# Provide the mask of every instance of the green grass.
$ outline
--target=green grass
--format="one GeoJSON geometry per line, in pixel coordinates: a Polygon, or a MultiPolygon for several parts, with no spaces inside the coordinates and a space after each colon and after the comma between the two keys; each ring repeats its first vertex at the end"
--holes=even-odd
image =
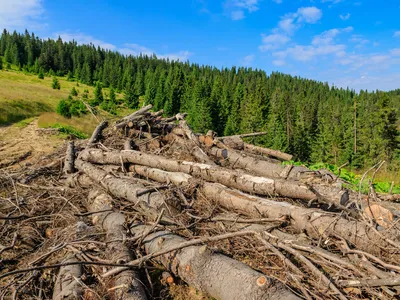
{"type": "Polygon", "coordinates": [[[84,139],[88,138],[88,135],[80,131],[72,126],[64,125],[57,123],[49,127],[53,128],[57,128],[60,130],[61,134],[62,137],[66,137],[70,135],[72,135],[79,139],[84,139]]]}
{"type": "MultiPolygon", "coordinates": [[[[344,168],[340,169],[340,174],[337,166],[331,164],[323,163],[319,163],[307,165],[306,163],[290,161],[292,162],[285,162],[282,164],[287,164],[300,165],[307,166],[309,169],[314,170],[326,169],[337,175],[342,179],[347,182],[346,187],[347,187],[353,190],[359,190],[360,182],[363,176],[364,172],[360,171],[357,173],[348,170],[344,168]]],[[[374,181],[373,185],[376,192],[381,193],[388,193],[390,189],[392,180],[385,176],[375,176],[379,179],[374,181]]],[[[368,194],[369,188],[369,181],[373,172],[370,172],[364,179],[362,183],[361,188],[362,193],[368,194]]],[[[400,184],[395,184],[392,191],[395,194],[400,194],[400,184]]],[[[396,183],[398,182],[398,178],[395,182],[396,183]]]]}
{"type": "Polygon", "coordinates": [[[24,128],[26,127],[35,120],[35,117],[31,117],[31,118],[24,119],[12,125],[19,128],[24,128]]]}
{"type": "MultiPolygon", "coordinates": [[[[85,89],[89,89],[89,97],[93,96],[94,87],[89,86],[81,83],[77,87],[77,82],[66,81],[66,77],[58,77],[61,86],[61,90],[55,90],[51,88],[52,77],[45,77],[42,81],[37,75],[31,74],[25,74],[21,71],[17,71],[14,67],[12,70],[0,70],[0,124],[11,124],[31,117],[38,116],[45,112],[53,112],[60,100],[68,97],[73,87],[78,90],[79,95],[82,95],[85,89]]],[[[109,93],[108,89],[103,89],[104,93],[109,93]]]]}

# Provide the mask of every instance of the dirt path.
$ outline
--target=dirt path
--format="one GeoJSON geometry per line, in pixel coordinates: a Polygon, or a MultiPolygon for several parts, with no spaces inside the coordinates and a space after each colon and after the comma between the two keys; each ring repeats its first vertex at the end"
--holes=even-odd
{"type": "Polygon", "coordinates": [[[38,160],[42,156],[51,152],[56,148],[63,143],[63,140],[51,135],[39,134],[37,133],[38,126],[37,119],[36,119],[24,128],[19,128],[15,126],[0,127],[0,168],[15,168],[38,160]]]}

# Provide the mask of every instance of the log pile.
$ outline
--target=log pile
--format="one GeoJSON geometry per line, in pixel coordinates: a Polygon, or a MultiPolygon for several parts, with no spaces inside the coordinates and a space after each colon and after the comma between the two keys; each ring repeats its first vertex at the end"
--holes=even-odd
{"type": "Polygon", "coordinates": [[[251,299],[392,299],[400,296],[400,207],[398,195],[363,194],[346,188],[345,182],[325,170],[316,171],[280,163],[293,158],[289,154],[252,145],[243,141],[244,136],[218,137],[211,131],[204,135],[194,133],[184,119],[185,113],[164,119],[161,112],[151,112],[150,104],[113,124],[102,122],[88,141],[66,143],[65,147],[39,162],[19,169],[3,169],[0,175],[0,299],[251,299]]]}

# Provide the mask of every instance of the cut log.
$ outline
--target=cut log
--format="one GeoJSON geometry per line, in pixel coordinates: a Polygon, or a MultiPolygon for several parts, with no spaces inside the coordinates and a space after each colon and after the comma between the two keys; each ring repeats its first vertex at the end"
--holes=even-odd
{"type": "Polygon", "coordinates": [[[69,143],[68,141],[66,155],[64,163],[64,167],[63,169],[65,174],[69,174],[74,173],[75,169],[74,165],[75,157],[75,150],[74,143],[75,142],[71,141],[69,143]]]}
{"type": "Polygon", "coordinates": [[[227,138],[237,137],[240,138],[252,137],[265,135],[269,133],[267,132],[257,132],[255,133],[250,133],[237,135],[229,136],[217,137],[217,139],[222,140],[226,139],[227,138]]]}
{"type": "MultiPolygon", "coordinates": [[[[93,223],[101,226],[106,233],[107,247],[107,258],[115,263],[126,263],[132,260],[132,256],[127,246],[121,242],[124,238],[126,229],[124,229],[125,219],[124,215],[120,213],[107,211],[109,212],[97,213],[92,217],[93,223]]],[[[114,286],[119,288],[113,289],[116,299],[137,300],[141,299],[142,300],[147,299],[146,295],[137,273],[132,270],[126,270],[114,276],[114,286]]],[[[103,211],[108,209],[112,210],[112,200],[109,195],[93,189],[89,194],[88,199],[88,210],[91,212],[103,211]]]]}
{"type": "Polygon", "coordinates": [[[92,146],[96,142],[100,139],[102,132],[108,125],[108,121],[106,120],[104,121],[102,121],[96,128],[92,134],[92,135],[88,142],[87,147],[88,148],[92,146]]]}
{"type": "Polygon", "coordinates": [[[271,149],[257,146],[250,144],[244,143],[244,150],[248,151],[252,153],[259,154],[263,154],[269,156],[275,157],[284,160],[289,161],[293,159],[293,156],[289,154],[282,152],[278,150],[271,149]]]}
{"type": "Polygon", "coordinates": [[[113,164],[130,163],[148,166],[154,168],[160,168],[166,171],[173,172],[181,172],[213,182],[216,182],[251,193],[270,196],[276,195],[306,200],[308,201],[317,199],[315,194],[311,191],[306,186],[299,182],[285,180],[273,179],[262,177],[257,177],[241,173],[236,171],[209,165],[190,162],[173,160],[160,156],[148,154],[136,151],[120,151],[106,152],[96,149],[91,149],[81,153],[81,158],[86,161],[101,164],[113,164]]]}
{"type": "Polygon", "coordinates": [[[178,121],[180,120],[184,120],[187,115],[187,113],[179,113],[174,116],[166,118],[163,118],[162,121],[166,122],[170,122],[178,120],[178,121]]]}
{"type": "Polygon", "coordinates": [[[141,115],[149,111],[152,107],[152,105],[150,104],[136,111],[130,115],[123,118],[116,123],[115,127],[118,128],[122,128],[126,126],[131,121],[136,117],[141,115]]]}
{"type": "MultiPolygon", "coordinates": [[[[81,299],[82,291],[81,283],[79,281],[82,274],[82,270],[79,264],[69,265],[61,267],[58,274],[54,288],[53,295],[53,300],[72,300],[81,299]]],[[[74,257],[70,257],[63,261],[65,263],[76,263],[79,261],[74,257]]]]}
{"type": "MultiPolygon", "coordinates": [[[[147,188],[141,184],[124,179],[117,178],[103,170],[87,162],[78,159],[76,162],[76,168],[83,172],[94,182],[116,197],[126,199],[130,201],[135,205],[136,209],[140,210],[143,214],[148,215],[151,219],[156,220],[158,213],[156,212],[166,207],[168,212],[175,213],[181,208],[177,207],[178,202],[173,199],[165,199],[162,193],[155,191],[152,189],[147,188]],[[150,192],[143,193],[148,190],[150,192]]],[[[84,185],[89,181],[83,176],[76,176],[74,181],[84,185]]],[[[169,218],[167,212],[162,220],[166,224],[174,224],[174,222],[169,218]]]]}
{"type": "MultiPolygon", "coordinates": [[[[155,260],[165,266],[169,271],[200,291],[216,299],[224,300],[261,299],[300,299],[288,290],[280,283],[254,270],[242,263],[220,254],[213,253],[204,246],[192,246],[156,257],[155,260]]],[[[185,239],[166,231],[161,231],[149,235],[144,240],[145,251],[149,254],[168,249],[185,242],[185,239]]],[[[138,234],[145,232],[149,226],[137,226],[131,228],[131,232],[138,234]]]]}

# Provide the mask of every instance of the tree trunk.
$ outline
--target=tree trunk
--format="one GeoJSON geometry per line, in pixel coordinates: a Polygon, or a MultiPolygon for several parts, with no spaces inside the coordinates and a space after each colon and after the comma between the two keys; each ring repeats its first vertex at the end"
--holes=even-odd
{"type": "Polygon", "coordinates": [[[86,148],[90,148],[93,144],[99,140],[103,130],[108,126],[108,121],[106,120],[104,121],[102,121],[96,128],[92,134],[91,138],[89,140],[86,148]]]}
{"type": "Polygon", "coordinates": [[[275,157],[280,159],[288,161],[292,160],[293,156],[289,154],[282,152],[278,150],[271,149],[257,146],[255,146],[251,144],[244,143],[244,150],[248,151],[252,153],[259,154],[263,154],[269,156],[275,157]]]}
{"type": "Polygon", "coordinates": [[[74,143],[73,141],[69,141],[67,145],[66,158],[65,156],[64,166],[63,170],[65,174],[69,174],[74,173],[75,169],[74,165],[75,157],[75,150],[74,143]]]}
{"type": "MultiPolygon", "coordinates": [[[[56,281],[54,288],[53,295],[53,300],[76,300],[81,299],[82,292],[82,288],[79,282],[80,278],[82,274],[82,270],[80,265],[68,265],[60,268],[56,281]]],[[[79,262],[74,256],[63,261],[64,263],[79,262]]]]}
{"type": "MultiPolygon", "coordinates": [[[[110,212],[97,213],[93,215],[92,220],[94,224],[100,225],[107,234],[106,241],[107,239],[107,258],[111,260],[115,263],[126,263],[133,259],[127,246],[122,241],[124,238],[126,229],[124,229],[125,219],[124,214],[108,211],[110,212]]],[[[135,300],[142,300],[147,299],[145,292],[137,274],[132,270],[125,270],[114,277],[114,286],[118,288],[114,292],[116,299],[135,300]]],[[[112,200],[109,195],[93,189],[89,194],[88,199],[88,210],[91,212],[101,211],[103,210],[112,209],[112,200]]]]}
{"type": "Polygon", "coordinates": [[[128,123],[133,120],[137,117],[149,111],[152,107],[152,105],[150,104],[136,111],[130,115],[123,118],[116,123],[115,127],[118,128],[122,128],[126,126],[127,126],[128,123]]]}
{"type": "Polygon", "coordinates": [[[233,188],[236,188],[251,193],[270,196],[276,195],[307,200],[307,201],[317,199],[316,195],[300,182],[259,177],[252,176],[235,171],[215,166],[197,163],[182,161],[178,161],[155,155],[148,154],[136,151],[105,152],[95,149],[82,152],[80,157],[84,160],[95,163],[104,164],[114,164],[118,165],[122,162],[143,165],[155,168],[160,168],[166,171],[173,172],[181,172],[213,182],[217,182],[233,188]]]}
{"type": "MultiPolygon", "coordinates": [[[[217,253],[213,253],[204,246],[192,246],[153,258],[158,262],[162,264],[172,273],[181,278],[190,285],[202,292],[216,299],[224,300],[261,299],[300,299],[288,290],[280,283],[254,270],[242,263],[217,253]]],[[[186,241],[185,239],[166,231],[161,231],[149,235],[144,240],[145,251],[148,254],[167,249],[186,241]]],[[[131,232],[138,234],[145,232],[149,226],[137,226],[131,228],[131,232]]]]}

